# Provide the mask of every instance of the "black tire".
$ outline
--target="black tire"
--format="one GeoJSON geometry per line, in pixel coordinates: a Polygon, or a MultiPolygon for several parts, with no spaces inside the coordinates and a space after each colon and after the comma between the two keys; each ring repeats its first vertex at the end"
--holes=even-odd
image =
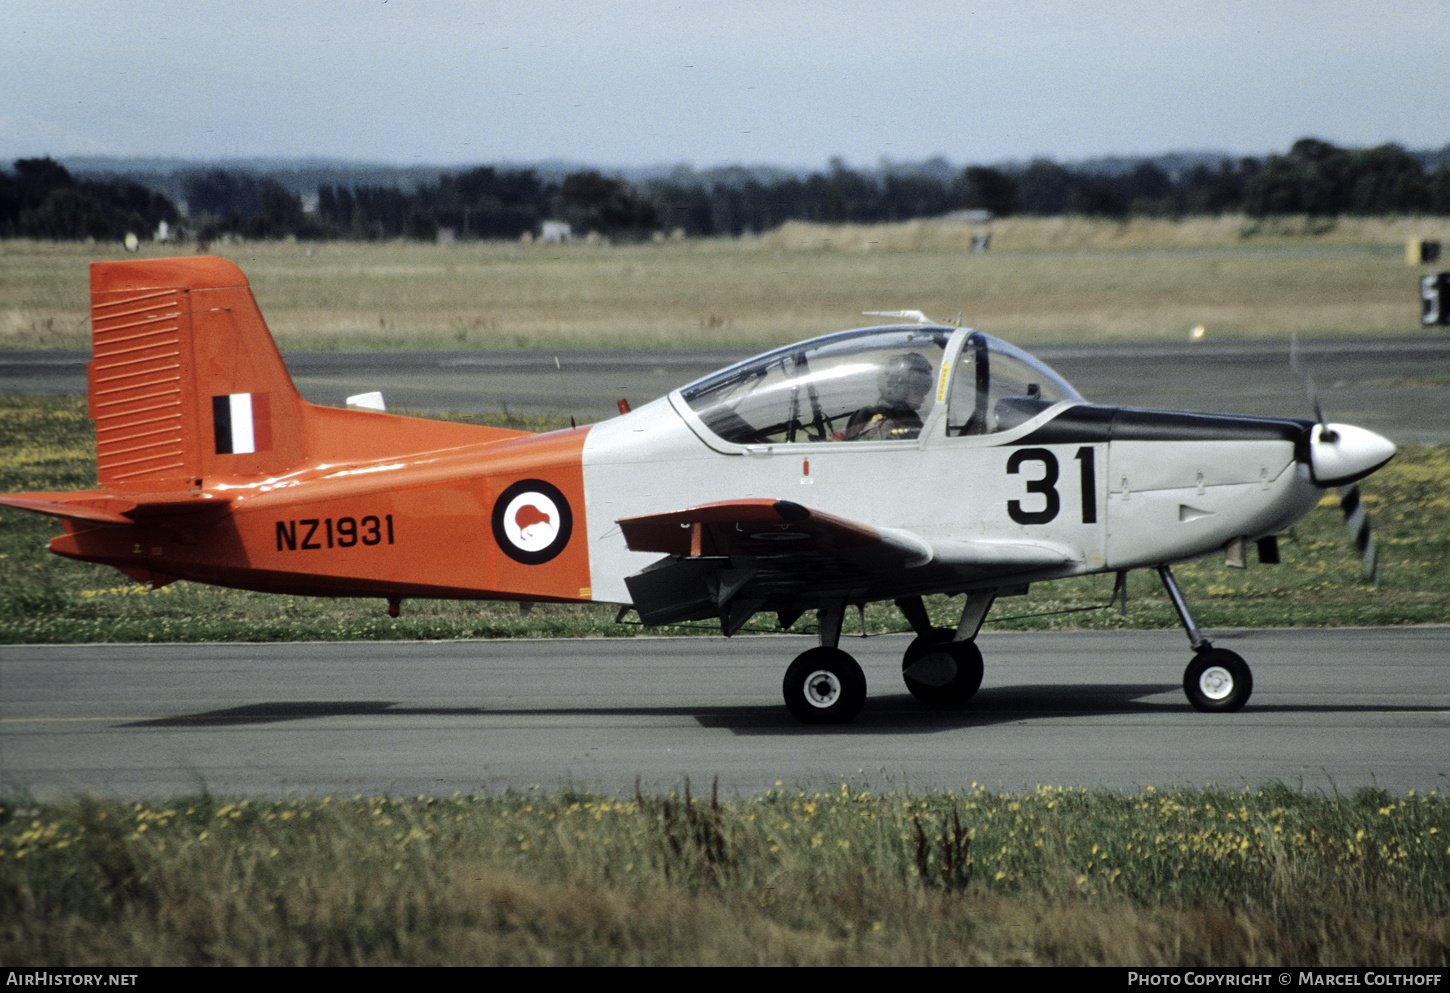
{"type": "Polygon", "coordinates": [[[905,652],[902,663],[903,677],[909,692],[921,702],[936,705],[960,704],[970,699],[980,687],[984,672],[982,656],[974,641],[952,641],[955,632],[948,628],[935,628],[930,635],[917,637],[905,652]],[[920,662],[925,664],[915,671],[919,674],[915,678],[910,670],[920,662]]]}
{"type": "Polygon", "coordinates": [[[1252,693],[1253,683],[1250,668],[1241,656],[1228,650],[1208,648],[1200,651],[1188,665],[1184,674],[1184,690],[1192,706],[1201,712],[1233,712],[1243,707],[1252,693]]]}
{"type": "Polygon", "coordinates": [[[865,702],[867,691],[865,676],[859,664],[847,653],[837,648],[817,647],[800,654],[787,669],[783,682],[783,694],[787,707],[796,718],[806,724],[841,724],[850,722],[857,716],[865,702]]]}

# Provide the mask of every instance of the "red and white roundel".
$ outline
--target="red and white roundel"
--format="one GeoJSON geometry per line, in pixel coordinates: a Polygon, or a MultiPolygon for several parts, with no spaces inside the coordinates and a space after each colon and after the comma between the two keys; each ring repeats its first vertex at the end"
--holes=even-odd
{"type": "Polygon", "coordinates": [[[492,518],[494,536],[501,549],[514,560],[527,564],[540,564],[556,557],[567,544],[572,531],[572,514],[566,498],[555,486],[541,480],[529,479],[516,482],[503,491],[495,502],[492,518]]]}

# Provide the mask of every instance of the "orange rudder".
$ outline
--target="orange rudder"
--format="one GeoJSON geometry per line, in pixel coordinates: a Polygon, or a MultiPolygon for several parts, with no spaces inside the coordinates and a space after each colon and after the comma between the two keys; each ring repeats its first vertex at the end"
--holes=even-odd
{"type": "Polygon", "coordinates": [[[96,426],[99,483],[115,489],[151,492],[203,488],[207,477],[277,473],[302,460],[302,403],[240,269],[222,258],[198,257],[94,263],[90,268],[94,356],[88,368],[90,411],[96,426]]]}

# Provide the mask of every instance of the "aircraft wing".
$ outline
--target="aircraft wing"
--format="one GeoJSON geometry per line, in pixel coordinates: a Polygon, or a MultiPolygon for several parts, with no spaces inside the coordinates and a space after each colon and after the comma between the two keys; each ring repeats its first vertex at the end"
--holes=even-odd
{"type": "Polygon", "coordinates": [[[623,519],[618,522],[630,550],[662,553],[666,557],[626,580],[636,610],[647,625],[719,617],[725,632],[731,634],[758,610],[775,610],[786,620],[831,600],[866,601],[967,587],[983,577],[1008,576],[1061,566],[1072,560],[1072,551],[1060,545],[1023,540],[931,541],[904,529],[873,527],[785,500],[747,499],[706,504],[670,512],[623,519]]]}

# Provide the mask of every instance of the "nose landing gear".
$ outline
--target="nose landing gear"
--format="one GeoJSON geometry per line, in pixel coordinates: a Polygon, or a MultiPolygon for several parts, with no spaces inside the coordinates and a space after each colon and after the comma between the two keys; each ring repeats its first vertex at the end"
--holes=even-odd
{"type": "Polygon", "coordinates": [[[1231,651],[1215,648],[1200,634],[1168,565],[1161,565],[1157,570],[1172,603],[1187,634],[1196,655],[1186,668],[1183,681],[1186,697],[1195,709],[1204,712],[1232,712],[1242,708],[1252,694],[1253,682],[1250,668],[1242,657],[1231,651]]]}

